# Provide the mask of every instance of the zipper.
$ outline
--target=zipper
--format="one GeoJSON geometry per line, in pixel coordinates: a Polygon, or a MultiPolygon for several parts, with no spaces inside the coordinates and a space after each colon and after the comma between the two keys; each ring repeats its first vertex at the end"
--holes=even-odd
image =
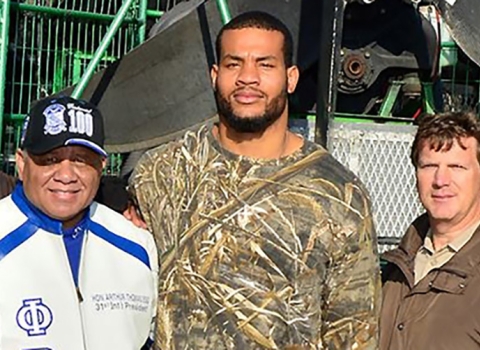
{"type": "MultiPolygon", "coordinates": [[[[62,236],[60,235],[61,242],[64,254],[64,265],[67,266],[70,277],[70,282],[72,293],[77,301],[78,313],[80,320],[81,330],[81,337],[82,341],[81,348],[86,350],[86,346],[85,331],[84,333],[85,327],[81,308],[81,304],[83,301],[83,296],[81,292],[80,287],[75,285],[74,279],[71,270],[67,252],[64,241],[62,236]]],[[[79,286],[80,284],[80,277],[81,263],[83,259],[84,250],[86,243],[86,234],[89,230],[86,230],[83,238],[82,247],[80,258],[79,271],[78,276],[79,286]]]]}
{"type": "MultiPolygon", "coordinates": [[[[77,294],[80,319],[82,326],[82,332],[83,346],[85,350],[86,348],[87,341],[85,331],[87,329],[83,315],[82,308],[83,296],[80,289],[82,278],[82,269],[84,257],[88,234],[89,231],[86,227],[83,237],[82,247],[81,251],[79,264],[78,271],[78,286],[75,286],[77,294]]],[[[73,276],[72,281],[73,283],[73,276]]]]}

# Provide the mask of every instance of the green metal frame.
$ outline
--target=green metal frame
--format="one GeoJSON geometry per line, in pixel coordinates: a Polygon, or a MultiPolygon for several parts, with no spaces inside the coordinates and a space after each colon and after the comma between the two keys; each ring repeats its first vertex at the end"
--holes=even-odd
{"type": "MultiPolygon", "coordinates": [[[[72,80],[73,84],[77,84],[82,79],[83,73],[86,69],[82,68],[86,65],[85,62],[90,62],[94,59],[94,55],[82,52],[83,51],[78,51],[73,53],[73,63],[72,80]]],[[[98,63],[105,62],[106,64],[111,63],[117,60],[117,57],[112,56],[108,56],[104,54],[100,59],[98,63]]]]}
{"type": "Polygon", "coordinates": [[[88,65],[82,77],[78,83],[75,87],[71,95],[72,97],[77,98],[81,97],[88,83],[95,72],[99,63],[100,62],[117,31],[122,24],[129,9],[135,0],[124,0],[123,4],[118,12],[99,45],[94,55],[88,65]]]}
{"type": "MultiPolygon", "coordinates": [[[[35,100],[62,90],[66,87],[78,83],[85,84],[89,75],[104,67],[110,62],[117,59],[145,40],[147,20],[159,18],[163,13],[159,0],[154,5],[147,0],[128,0],[118,5],[108,0],[63,0],[59,2],[49,2],[44,6],[34,5],[41,1],[15,2],[0,0],[1,11],[0,66],[2,76],[0,80],[0,143],[4,157],[0,158],[4,168],[13,171],[13,155],[19,144],[23,119],[28,110],[28,105],[35,100]],[[5,75],[7,50],[10,44],[12,57],[8,57],[11,66],[5,75]],[[5,86],[9,88],[7,96],[4,92],[5,86]],[[146,8],[149,4],[156,8],[146,8]],[[8,96],[8,100],[4,103],[3,99],[8,96]],[[11,25],[10,38],[8,30],[11,25]],[[7,23],[10,18],[12,24],[7,23]]],[[[116,154],[109,157],[106,173],[118,173],[121,162],[121,155],[116,154]]],[[[76,96],[81,97],[82,86],[77,84],[76,96]]]]}
{"type": "MultiPolygon", "coordinates": [[[[11,9],[27,13],[47,15],[57,17],[66,17],[74,19],[81,19],[97,21],[111,22],[115,19],[116,15],[105,14],[74,10],[37,5],[8,1],[11,9]]],[[[141,1],[139,12],[144,14],[136,18],[125,18],[123,23],[144,24],[147,17],[158,18],[165,12],[145,8],[147,5],[147,0],[138,0],[141,1]]],[[[2,2],[7,2],[6,0],[2,0],[2,2]]]]}
{"type": "Polygon", "coordinates": [[[136,45],[139,45],[146,40],[146,26],[147,16],[148,4],[148,0],[139,0],[139,11],[138,20],[140,24],[137,30],[138,30],[136,45]]]}
{"type": "MultiPolygon", "coordinates": [[[[97,21],[112,22],[116,16],[112,15],[96,13],[74,10],[70,10],[59,8],[45,6],[35,5],[24,3],[12,2],[11,5],[12,10],[15,10],[27,13],[46,15],[50,16],[59,17],[65,17],[75,19],[81,19],[97,21]]],[[[127,22],[132,23],[136,23],[139,21],[135,18],[131,18],[126,20],[127,22]]]]}
{"type": "MultiPolygon", "coordinates": [[[[125,22],[125,18],[128,10],[131,7],[135,0],[124,0],[123,4],[118,12],[115,16],[107,32],[101,42],[79,82],[72,93],[72,97],[77,98],[81,97],[89,81],[93,75],[98,65],[105,53],[112,40],[120,26],[125,22]]],[[[141,42],[145,40],[145,30],[147,11],[147,0],[140,0],[140,17],[138,20],[140,24],[137,43],[141,42]]],[[[218,6],[222,21],[225,24],[231,20],[231,16],[227,0],[217,0],[217,6],[218,6]]]]}
{"type": "MultiPolygon", "coordinates": [[[[124,0],[119,8],[107,0],[87,0],[80,2],[68,0],[43,6],[37,5],[32,0],[28,3],[18,1],[0,0],[1,11],[0,64],[0,144],[4,148],[2,153],[11,155],[19,143],[22,123],[27,110],[25,105],[46,95],[60,91],[69,85],[77,83],[71,95],[80,99],[89,80],[96,71],[125,53],[123,48],[132,48],[142,43],[146,37],[147,18],[159,18],[163,13],[157,0],[157,9],[148,8],[149,0],[124,0]],[[15,48],[15,58],[7,80],[6,73],[6,61],[9,42],[9,16],[15,16],[14,38],[11,38],[15,48]],[[11,90],[6,110],[4,111],[5,83],[10,83],[11,90]],[[85,42],[78,48],[79,40],[99,43],[92,47],[85,42]],[[90,28],[91,35],[83,34],[82,39],[78,36],[80,32],[90,28]],[[7,145],[3,144],[1,136],[7,134],[7,145]],[[135,33],[132,39],[128,33],[135,33]]],[[[230,22],[231,16],[227,0],[216,0],[222,23],[230,22]]],[[[107,173],[118,173],[121,155],[111,155],[107,173]]]]}
{"type": "MultiPolygon", "coordinates": [[[[96,71],[125,53],[122,44],[132,48],[140,44],[146,39],[147,22],[148,18],[159,18],[163,13],[158,0],[156,8],[148,8],[149,0],[124,0],[120,7],[106,0],[86,0],[79,2],[68,0],[43,6],[37,5],[37,1],[28,2],[0,0],[3,15],[2,38],[1,54],[6,58],[9,38],[8,33],[8,24],[9,14],[15,16],[14,43],[16,49],[13,70],[9,75],[11,90],[6,111],[0,114],[0,139],[7,131],[8,145],[2,145],[4,153],[12,153],[19,142],[21,125],[27,110],[25,105],[43,96],[61,91],[67,86],[76,84],[72,96],[80,98],[89,80],[96,71]],[[98,43],[91,47],[85,43],[78,47],[80,39],[98,43]],[[78,37],[80,31],[90,28],[91,36],[84,34],[82,38],[78,37]],[[133,28],[135,35],[130,39],[127,28],[133,28]]],[[[216,0],[222,23],[230,22],[231,16],[227,0],[216,0]]],[[[122,155],[110,155],[107,173],[117,173],[122,155]]],[[[0,67],[5,72],[6,63],[0,61],[0,67]]],[[[8,80],[3,77],[0,84],[8,80]]],[[[5,86],[0,86],[2,92],[5,86]]],[[[4,105],[0,102],[0,109],[4,105]]],[[[5,96],[1,93],[0,98],[5,96]]]]}
{"type": "Polygon", "coordinates": [[[404,84],[404,82],[400,81],[393,81],[389,87],[386,95],[380,107],[379,114],[382,117],[388,117],[392,115],[392,111],[399,94],[401,89],[404,84]]]}
{"type": "Polygon", "coordinates": [[[231,15],[228,4],[227,0],[217,0],[217,4],[220,14],[223,25],[224,24],[228,23],[231,19],[231,15]]]}
{"type": "MultiPolygon", "coordinates": [[[[6,79],[6,65],[8,48],[9,26],[10,0],[2,0],[0,3],[1,8],[0,11],[0,78],[0,145],[4,144],[3,143],[3,125],[4,103],[6,79]]],[[[2,155],[3,158],[3,152],[2,155]]]]}
{"type": "Polygon", "coordinates": [[[423,105],[423,110],[425,113],[432,114],[436,112],[435,107],[433,87],[433,83],[429,82],[424,82],[422,83],[423,105]]]}

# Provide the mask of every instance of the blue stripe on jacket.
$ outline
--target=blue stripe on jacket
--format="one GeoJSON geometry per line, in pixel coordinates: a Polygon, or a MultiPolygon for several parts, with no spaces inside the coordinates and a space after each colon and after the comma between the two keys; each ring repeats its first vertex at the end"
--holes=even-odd
{"type": "Polygon", "coordinates": [[[0,262],[4,258],[10,253],[31,237],[38,231],[38,227],[27,221],[26,222],[13,231],[8,234],[0,240],[0,262]]]}
{"type": "Polygon", "coordinates": [[[103,226],[91,220],[89,227],[91,233],[96,235],[117,248],[137,259],[147,266],[150,270],[151,268],[149,258],[147,251],[140,245],[136,243],[118,235],[110,231],[103,226]]]}

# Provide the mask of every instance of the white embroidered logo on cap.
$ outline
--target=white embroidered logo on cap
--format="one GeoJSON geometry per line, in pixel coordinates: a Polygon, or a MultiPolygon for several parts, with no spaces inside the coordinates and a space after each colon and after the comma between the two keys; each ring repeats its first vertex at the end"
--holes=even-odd
{"type": "Polygon", "coordinates": [[[60,104],[52,104],[45,109],[43,113],[45,117],[46,121],[44,128],[44,134],[56,135],[67,130],[67,125],[64,119],[64,115],[65,107],[60,104]]]}
{"type": "Polygon", "coordinates": [[[70,123],[69,132],[73,133],[84,134],[90,137],[92,136],[94,131],[93,122],[92,109],[85,109],[70,103],[67,105],[68,111],[68,115],[70,119],[70,123]]]}

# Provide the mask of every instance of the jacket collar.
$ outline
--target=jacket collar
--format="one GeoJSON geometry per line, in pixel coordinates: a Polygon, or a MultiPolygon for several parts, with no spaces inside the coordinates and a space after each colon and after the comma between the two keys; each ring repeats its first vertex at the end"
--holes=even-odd
{"type": "MultiPolygon", "coordinates": [[[[469,278],[480,263],[480,227],[478,227],[470,240],[445,264],[439,268],[433,281],[429,285],[442,289],[453,292],[448,284],[441,281],[456,279],[462,280],[462,282],[457,284],[462,290],[468,282],[469,278]]],[[[423,244],[430,226],[427,214],[423,214],[413,222],[400,242],[399,247],[382,255],[383,259],[398,266],[406,277],[411,288],[413,288],[414,282],[414,263],[417,252],[423,244]]]]}
{"type": "MultiPolygon", "coordinates": [[[[15,187],[11,197],[13,201],[24,215],[26,216],[31,223],[40,228],[51,233],[55,234],[60,235],[64,234],[61,221],[51,218],[42,212],[31,203],[26,196],[23,187],[23,185],[20,181],[15,187]]],[[[89,207],[85,213],[84,217],[74,229],[80,226],[87,228],[90,218],[89,207]]]]}
{"type": "Polygon", "coordinates": [[[414,283],[414,264],[416,255],[419,249],[423,244],[429,228],[429,223],[427,214],[423,214],[414,221],[407,230],[406,234],[402,238],[397,249],[395,249],[382,254],[382,259],[398,266],[405,276],[410,286],[413,287],[414,283]]]}

